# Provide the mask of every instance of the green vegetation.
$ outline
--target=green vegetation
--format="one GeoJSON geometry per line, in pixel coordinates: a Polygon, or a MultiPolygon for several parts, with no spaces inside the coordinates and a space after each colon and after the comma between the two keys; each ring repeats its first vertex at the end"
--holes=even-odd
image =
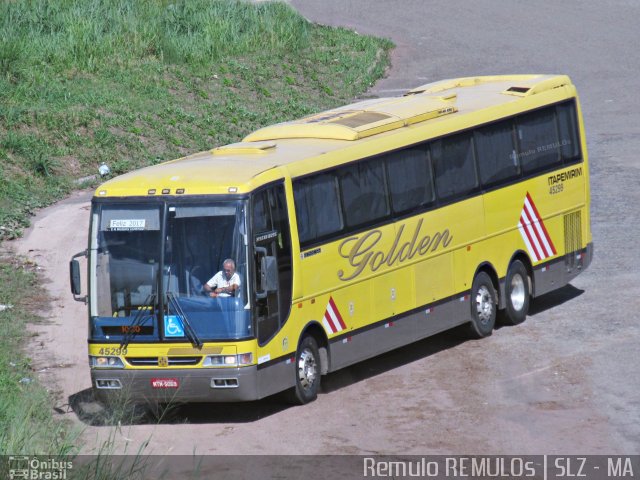
{"type": "Polygon", "coordinates": [[[199,0],[170,2],[158,0],[41,0],[0,2],[0,154],[0,239],[18,236],[34,209],[51,203],[73,189],[75,180],[96,174],[98,166],[105,161],[116,174],[231,142],[260,126],[300,116],[348,102],[366,90],[385,70],[390,42],[359,35],[346,30],[311,25],[286,4],[199,0]]]}
{"type": "Polygon", "coordinates": [[[34,264],[17,259],[11,259],[4,253],[0,259],[0,325],[2,332],[0,339],[0,426],[0,455],[4,455],[23,452],[57,455],[67,454],[73,451],[73,435],[70,436],[68,426],[54,420],[51,415],[51,400],[46,390],[39,385],[30,360],[21,351],[28,333],[27,324],[38,320],[30,311],[32,305],[42,301],[41,289],[36,289],[37,281],[34,264]]]}
{"type": "MultiPolygon", "coordinates": [[[[0,2],[0,220],[0,240],[19,236],[35,209],[54,202],[77,186],[95,186],[98,166],[105,161],[114,175],[239,140],[247,133],[269,123],[294,118],[351,101],[383,74],[391,42],[359,35],[343,29],[312,26],[286,4],[206,0],[7,0],[0,2]]],[[[29,337],[25,325],[35,319],[29,308],[37,302],[28,296],[36,280],[32,265],[3,255],[0,260],[0,305],[13,305],[0,313],[0,454],[38,453],[63,454],[74,451],[74,439],[69,427],[52,419],[49,394],[36,381],[31,362],[20,350],[29,337]]]]}

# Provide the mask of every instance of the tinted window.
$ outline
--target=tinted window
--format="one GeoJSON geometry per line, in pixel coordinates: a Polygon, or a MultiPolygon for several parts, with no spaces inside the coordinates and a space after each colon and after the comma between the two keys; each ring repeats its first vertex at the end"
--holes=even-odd
{"type": "Polygon", "coordinates": [[[264,191],[255,195],[253,203],[253,219],[254,233],[264,232],[272,229],[272,220],[270,216],[271,211],[268,207],[268,199],[264,191]]]}
{"type": "Polygon", "coordinates": [[[311,241],[342,229],[342,222],[336,178],[333,174],[323,174],[299,180],[294,183],[294,195],[299,234],[302,243],[311,241]]]}
{"type": "Polygon", "coordinates": [[[472,145],[470,133],[446,138],[432,142],[431,147],[431,156],[434,170],[436,190],[439,198],[445,200],[464,195],[472,191],[477,185],[472,145]]]}
{"type": "MultiPolygon", "coordinates": [[[[256,295],[254,312],[257,318],[258,337],[259,343],[263,344],[276,333],[286,320],[290,311],[292,286],[291,256],[289,225],[284,187],[281,183],[254,194],[253,207],[254,240],[256,245],[266,249],[266,255],[276,259],[277,273],[277,289],[264,291],[264,295],[256,295]],[[272,232],[276,235],[260,236],[262,231],[272,232]],[[267,219],[262,221],[261,216],[267,219]]],[[[264,257],[255,254],[255,261],[254,270],[256,274],[254,286],[256,293],[262,286],[262,277],[266,272],[262,270],[264,257]]]]}
{"type": "Polygon", "coordinates": [[[555,108],[551,108],[528,114],[521,117],[517,120],[517,127],[519,148],[518,157],[525,174],[545,169],[558,163],[560,158],[559,153],[559,144],[555,115],[555,108]]]}
{"type": "Polygon", "coordinates": [[[399,213],[405,212],[430,203],[434,198],[434,192],[431,171],[430,159],[426,150],[411,149],[401,151],[386,155],[387,169],[392,206],[394,212],[399,213]]]}
{"type": "Polygon", "coordinates": [[[346,225],[352,227],[365,224],[387,216],[389,212],[385,183],[383,164],[381,160],[365,161],[340,169],[339,174],[346,225]]]}
{"type": "Polygon", "coordinates": [[[573,103],[566,103],[557,107],[559,135],[560,151],[562,157],[564,161],[569,162],[578,158],[580,149],[579,148],[575,107],[573,103]]]}
{"type": "Polygon", "coordinates": [[[508,121],[488,126],[478,129],[475,133],[475,143],[478,162],[478,167],[480,179],[483,185],[491,185],[517,177],[519,173],[518,166],[513,137],[512,121],[508,121]]]}

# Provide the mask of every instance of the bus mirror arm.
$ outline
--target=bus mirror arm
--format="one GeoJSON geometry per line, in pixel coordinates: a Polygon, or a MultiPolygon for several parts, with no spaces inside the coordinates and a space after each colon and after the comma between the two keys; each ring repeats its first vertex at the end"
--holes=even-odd
{"type": "Polygon", "coordinates": [[[85,250],[74,255],[71,260],[69,265],[70,269],[70,278],[71,292],[73,296],[74,300],[87,304],[87,296],[80,296],[81,290],[81,280],[80,267],[79,263],[75,258],[82,256],[87,257],[89,251],[85,250]]]}
{"type": "Polygon", "coordinates": [[[263,299],[267,297],[268,292],[275,291],[277,290],[278,282],[278,274],[276,257],[267,255],[267,249],[263,247],[255,247],[256,255],[259,259],[260,270],[258,273],[260,286],[260,290],[256,292],[256,297],[259,299],[263,299]]]}

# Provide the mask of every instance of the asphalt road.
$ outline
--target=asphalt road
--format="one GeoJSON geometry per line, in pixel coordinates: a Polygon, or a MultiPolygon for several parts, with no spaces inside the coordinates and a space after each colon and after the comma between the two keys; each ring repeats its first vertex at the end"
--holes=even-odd
{"type": "Polygon", "coordinates": [[[596,254],[590,269],[565,288],[536,300],[524,325],[499,329],[482,341],[465,341],[448,332],[330,375],[317,401],[304,407],[287,407],[272,399],[241,405],[198,405],[181,408],[162,423],[100,427],[84,423],[65,404],[80,404],[90,384],[86,356],[86,315],[82,305],[72,301],[68,292],[67,262],[70,256],[86,247],[87,191],[39,213],[25,238],[11,243],[18,251],[29,255],[43,268],[53,300],[45,315],[53,321],[39,328],[33,347],[36,366],[54,358],[54,366],[41,370],[41,378],[60,391],[59,414],[83,428],[84,453],[95,452],[109,442],[109,451],[135,453],[142,445],[144,453],[255,454],[555,454],[638,453],[640,445],[640,329],[636,315],[640,308],[640,278],[636,250],[640,232],[640,98],[637,93],[640,57],[635,50],[640,42],[640,2],[607,0],[575,2],[531,1],[297,0],[290,2],[312,21],[351,28],[361,33],[390,37],[397,45],[389,75],[372,88],[373,95],[397,95],[408,88],[445,78],[486,74],[521,73],[561,73],[570,75],[581,95],[592,173],[592,227],[596,254]]]}

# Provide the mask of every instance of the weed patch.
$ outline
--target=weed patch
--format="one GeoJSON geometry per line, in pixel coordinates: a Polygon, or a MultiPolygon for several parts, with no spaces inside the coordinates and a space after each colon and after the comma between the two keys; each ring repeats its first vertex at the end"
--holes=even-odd
{"type": "MultiPolygon", "coordinates": [[[[3,287],[0,291],[0,328],[3,332],[0,338],[0,425],[0,455],[34,454],[66,455],[75,452],[74,439],[71,430],[65,423],[54,420],[51,415],[51,406],[52,400],[49,393],[38,383],[30,359],[22,350],[27,332],[27,323],[38,321],[30,311],[29,305],[35,304],[36,299],[29,296],[28,292],[34,292],[38,283],[33,264],[2,253],[0,257],[0,283],[3,287]]],[[[38,303],[43,301],[39,293],[38,303]]]]}

